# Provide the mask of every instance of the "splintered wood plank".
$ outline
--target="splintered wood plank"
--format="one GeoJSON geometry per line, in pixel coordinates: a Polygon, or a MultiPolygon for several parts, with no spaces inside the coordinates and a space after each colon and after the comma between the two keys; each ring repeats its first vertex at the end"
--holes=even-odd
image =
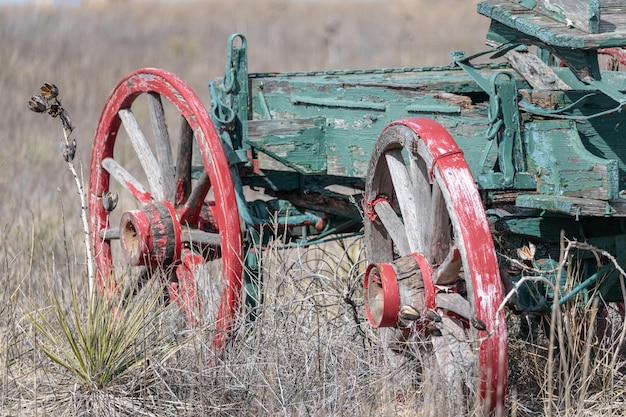
{"type": "Polygon", "coordinates": [[[139,125],[131,110],[125,109],[121,109],[118,113],[122,121],[123,126],[128,134],[130,140],[145,173],[152,193],[157,200],[161,200],[165,197],[162,182],[161,173],[159,166],[139,125]]]}
{"type": "Polygon", "coordinates": [[[521,52],[522,51],[511,50],[505,54],[505,58],[511,63],[511,66],[524,76],[525,80],[532,86],[534,90],[570,90],[571,88],[557,76],[553,69],[546,64],[536,55],[527,51],[521,52]]]}

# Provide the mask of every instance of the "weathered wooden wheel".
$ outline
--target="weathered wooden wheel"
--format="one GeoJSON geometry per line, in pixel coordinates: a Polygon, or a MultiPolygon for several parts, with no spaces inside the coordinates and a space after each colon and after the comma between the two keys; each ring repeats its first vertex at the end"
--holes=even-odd
{"type": "Polygon", "coordinates": [[[228,163],[218,135],[201,101],[185,83],[172,73],[156,69],[141,69],[130,74],[120,81],[109,96],[100,117],[94,141],[90,164],[89,195],[90,226],[97,267],[97,282],[100,290],[118,293],[121,277],[130,275],[139,280],[159,277],[167,286],[170,300],[175,300],[184,312],[190,325],[209,329],[213,335],[212,346],[217,352],[223,348],[239,307],[242,269],[242,247],[239,215],[228,163]],[[170,136],[178,135],[178,141],[170,141],[170,136]],[[178,123],[180,127],[176,133],[174,125],[178,123]]]}
{"type": "Polygon", "coordinates": [[[504,404],[507,373],[507,344],[504,312],[499,310],[502,294],[495,251],[481,199],[462,153],[446,130],[433,120],[422,118],[394,122],[384,130],[374,148],[367,176],[364,206],[366,214],[365,229],[368,260],[370,264],[365,279],[368,318],[374,327],[397,327],[424,336],[434,365],[429,370],[439,374],[442,382],[437,389],[444,390],[447,401],[462,412],[471,412],[480,409],[496,410],[504,404]]]}

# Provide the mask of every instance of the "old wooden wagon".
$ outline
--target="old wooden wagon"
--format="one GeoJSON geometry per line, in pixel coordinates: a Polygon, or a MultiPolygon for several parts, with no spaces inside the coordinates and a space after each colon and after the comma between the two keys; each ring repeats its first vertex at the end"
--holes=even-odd
{"type": "Polygon", "coordinates": [[[214,325],[212,349],[222,350],[243,303],[257,303],[255,267],[267,228],[282,228],[289,240],[310,245],[332,237],[364,232],[368,264],[364,279],[367,318],[373,327],[389,327],[422,335],[452,388],[462,393],[467,408],[478,405],[492,410],[504,403],[507,375],[507,334],[504,303],[521,313],[539,317],[567,298],[597,299],[602,307],[623,313],[624,282],[614,263],[578,256],[581,274],[572,282],[555,274],[561,237],[587,242],[610,253],[622,264],[626,242],[626,146],[623,138],[626,73],[602,69],[623,61],[626,42],[626,6],[616,0],[491,0],[478,4],[478,11],[492,20],[487,37],[491,50],[468,56],[456,51],[450,66],[264,73],[248,73],[246,37],[236,33],[228,41],[225,77],[209,84],[211,103],[208,112],[195,94],[175,74],[145,67],[122,78],[107,100],[96,132],[90,166],[89,208],[99,287],[113,289],[124,270],[149,278],[157,274],[168,279],[170,298],[182,306],[191,325],[200,322],[214,325]],[[543,275],[552,285],[520,281],[523,275],[543,275]],[[264,191],[267,198],[248,201],[249,189],[264,191]],[[122,198],[115,208],[116,189],[122,198]]]}

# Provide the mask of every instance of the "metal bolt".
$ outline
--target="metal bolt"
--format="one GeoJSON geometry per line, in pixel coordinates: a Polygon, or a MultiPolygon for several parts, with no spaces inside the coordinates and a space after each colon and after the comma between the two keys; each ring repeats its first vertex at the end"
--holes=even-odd
{"type": "Polygon", "coordinates": [[[108,191],[102,195],[102,203],[105,210],[110,213],[112,211],[116,208],[119,199],[119,195],[117,193],[113,193],[109,191],[108,191]]]}

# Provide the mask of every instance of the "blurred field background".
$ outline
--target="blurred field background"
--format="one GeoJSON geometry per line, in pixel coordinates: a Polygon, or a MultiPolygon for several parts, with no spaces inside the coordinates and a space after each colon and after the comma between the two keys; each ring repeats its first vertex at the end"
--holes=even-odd
{"type": "MultiPolygon", "coordinates": [[[[166,366],[155,360],[143,369],[142,378],[129,380],[100,397],[67,386],[67,380],[36,347],[31,323],[25,318],[31,310],[49,308],[54,294],[71,313],[73,289],[84,297],[85,273],[78,196],[58,147],[63,134],[57,121],[28,111],[26,104],[44,82],[56,83],[76,129],[79,160],[86,171],[99,113],[111,89],[122,76],[140,67],[159,67],[172,71],[185,80],[208,106],[207,82],[223,75],[228,35],[239,31],[248,37],[249,63],[252,72],[432,65],[448,65],[450,50],[481,51],[488,21],[475,12],[476,0],[296,1],[277,0],[255,1],[229,1],[185,2],[180,4],[116,2],[67,7],[22,5],[0,7],[0,92],[4,101],[0,115],[0,253],[0,415],[164,415],[414,415],[416,408],[398,408],[398,400],[380,392],[387,370],[370,333],[355,335],[354,322],[340,296],[358,283],[350,266],[359,263],[360,247],[344,248],[349,257],[310,260],[305,256],[264,266],[272,272],[282,270],[284,280],[273,284],[276,299],[264,325],[255,338],[241,336],[242,350],[232,359],[235,366],[206,370],[201,341],[186,346],[185,354],[175,353],[166,366]],[[304,304],[293,301],[301,297],[303,288],[333,299],[304,304]],[[323,288],[310,287],[310,272],[327,276],[331,283],[323,288]],[[335,373],[322,372],[321,360],[335,373]],[[320,329],[319,322],[337,323],[320,329]]],[[[420,415],[438,415],[437,403],[421,408],[420,415]]]]}
{"type": "Polygon", "coordinates": [[[251,72],[429,65],[449,64],[449,51],[457,49],[472,51],[482,48],[488,20],[475,12],[476,0],[362,1],[297,1],[277,0],[255,1],[235,0],[231,1],[186,2],[178,4],[115,2],[76,7],[8,6],[0,7],[0,88],[5,105],[0,115],[0,197],[0,216],[4,232],[0,237],[2,248],[14,247],[16,240],[35,234],[38,268],[50,268],[49,256],[62,263],[63,234],[61,204],[65,213],[67,234],[71,245],[78,229],[77,200],[71,178],[59,154],[60,128],[48,118],[29,112],[26,105],[44,81],[56,83],[74,124],[78,145],[78,159],[87,167],[93,137],[100,111],[110,91],[122,76],[141,67],[157,67],[170,70],[186,81],[208,106],[207,82],[223,75],[226,56],[226,40],[231,33],[240,32],[248,37],[250,68],[251,72]]]}

